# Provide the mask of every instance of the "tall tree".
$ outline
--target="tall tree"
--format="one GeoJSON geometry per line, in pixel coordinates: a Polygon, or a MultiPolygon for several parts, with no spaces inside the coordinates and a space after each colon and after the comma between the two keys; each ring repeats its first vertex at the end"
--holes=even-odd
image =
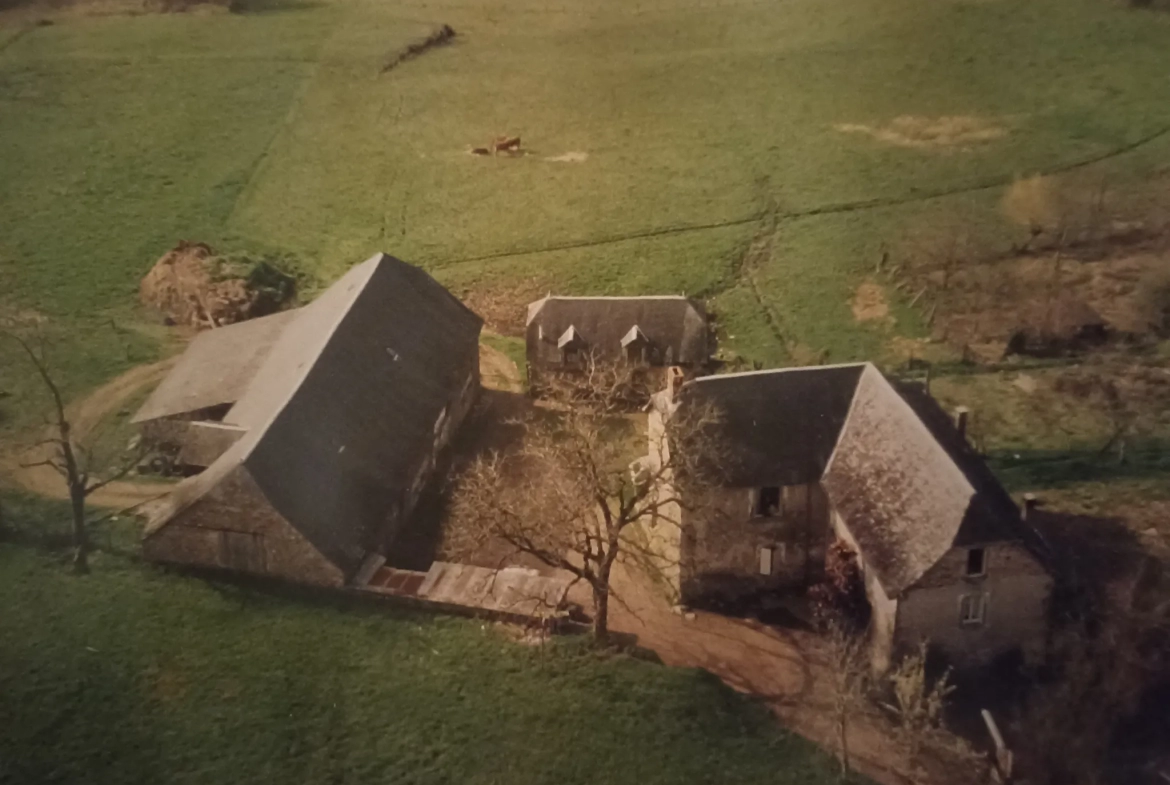
{"type": "Polygon", "coordinates": [[[93,450],[77,441],[60,388],[51,373],[42,347],[39,352],[28,339],[11,329],[4,329],[0,334],[16,343],[39,377],[51,398],[52,410],[49,421],[49,435],[35,446],[46,455],[41,459],[22,464],[24,468],[47,466],[57,472],[66,484],[71,507],[71,535],[74,552],[72,563],[75,573],[88,573],[90,545],[86,508],[87,499],[94,492],[123,477],[137,464],[139,454],[127,455],[115,466],[97,476],[100,469],[93,450]]]}
{"type": "Polygon", "coordinates": [[[646,525],[678,527],[678,509],[696,509],[707,504],[725,461],[715,427],[719,414],[709,407],[695,406],[681,409],[665,423],[665,438],[632,442],[629,415],[629,376],[619,369],[594,369],[571,378],[550,406],[537,410],[524,422],[521,445],[507,453],[496,452],[475,461],[456,481],[452,505],[452,520],[446,532],[446,549],[461,556],[477,552],[494,543],[503,543],[511,554],[526,554],[551,567],[564,570],[589,586],[592,594],[594,636],[599,642],[607,640],[610,599],[623,600],[613,590],[613,568],[623,554],[642,564],[665,570],[669,555],[653,546],[646,525]]]}

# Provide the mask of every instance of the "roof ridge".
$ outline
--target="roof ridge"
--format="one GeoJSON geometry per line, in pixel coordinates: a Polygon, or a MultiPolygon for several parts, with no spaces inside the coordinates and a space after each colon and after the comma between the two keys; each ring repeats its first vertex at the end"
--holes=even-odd
{"type": "Polygon", "coordinates": [[[722,374],[713,374],[697,377],[687,382],[688,385],[711,381],[794,372],[809,372],[835,369],[873,366],[868,362],[855,362],[851,363],[842,363],[812,366],[796,366],[745,371],[722,374]]]}

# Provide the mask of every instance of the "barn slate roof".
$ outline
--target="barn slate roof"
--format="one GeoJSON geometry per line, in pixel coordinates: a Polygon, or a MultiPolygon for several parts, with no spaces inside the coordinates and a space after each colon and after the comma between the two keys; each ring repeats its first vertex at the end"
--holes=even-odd
{"type": "Polygon", "coordinates": [[[242,395],[274,344],[291,321],[299,314],[299,310],[291,310],[202,332],[193,339],[172,370],[152,393],[132,419],[134,423],[187,414],[217,406],[235,403],[242,395]]]}
{"type": "Polygon", "coordinates": [[[868,570],[872,570],[888,595],[895,598],[921,578],[951,547],[968,547],[1006,541],[1028,541],[1028,532],[1013,501],[938,404],[921,387],[895,386],[870,363],[775,370],[699,378],[683,386],[681,402],[701,395],[722,409],[726,432],[740,459],[728,482],[730,486],[752,487],[820,481],[832,505],[855,540],[868,570]]]}
{"type": "Polygon", "coordinates": [[[550,295],[528,305],[526,326],[540,325],[546,338],[555,341],[572,326],[587,348],[596,349],[602,358],[618,357],[621,353],[623,339],[636,325],[655,347],[664,352],[667,347],[671,348],[674,363],[683,364],[703,364],[708,358],[708,328],[705,310],[702,304],[683,296],[589,297],[567,297],[550,295]]]}
{"type": "Polygon", "coordinates": [[[198,500],[234,467],[242,466],[254,479],[271,505],[326,558],[351,576],[380,541],[381,530],[411,484],[421,460],[433,447],[434,425],[447,401],[465,381],[461,373],[478,357],[478,334],[483,322],[424,271],[385,254],[378,254],[352,269],[299,314],[281,336],[224,422],[247,428],[248,432],[206,471],[179,484],[174,501],[152,523],[152,531],[198,500]]]}
{"type": "Polygon", "coordinates": [[[819,480],[832,453],[851,403],[855,387],[864,365],[845,365],[782,369],[700,377],[682,386],[682,400],[704,401],[720,412],[721,440],[735,448],[735,466],[725,467],[726,482],[733,486],[796,485],[819,480]]]}

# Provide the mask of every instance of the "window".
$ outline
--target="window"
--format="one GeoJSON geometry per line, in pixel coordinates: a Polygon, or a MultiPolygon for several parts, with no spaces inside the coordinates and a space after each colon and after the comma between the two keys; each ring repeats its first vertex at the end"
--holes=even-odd
{"type": "Polygon", "coordinates": [[[646,362],[646,357],[645,344],[639,343],[635,343],[626,347],[626,361],[637,366],[646,362]]]}
{"type": "Polygon", "coordinates": [[[562,362],[566,365],[576,365],[579,363],[581,355],[580,349],[574,346],[562,348],[562,362]]]}
{"type": "Polygon", "coordinates": [[[780,511],[781,499],[781,492],[780,487],[774,486],[760,488],[757,492],[753,512],[754,517],[772,517],[778,515],[780,511]]]}
{"type": "Polygon", "coordinates": [[[966,575],[969,577],[978,577],[985,575],[985,552],[983,548],[972,548],[967,551],[966,575]]]}
{"type": "Polygon", "coordinates": [[[773,574],[774,556],[774,548],[770,547],[761,547],[758,554],[759,560],[759,574],[765,576],[769,576],[773,574]]]}
{"type": "Polygon", "coordinates": [[[988,595],[984,593],[961,595],[960,600],[960,626],[981,626],[985,623],[988,600],[988,595]]]}

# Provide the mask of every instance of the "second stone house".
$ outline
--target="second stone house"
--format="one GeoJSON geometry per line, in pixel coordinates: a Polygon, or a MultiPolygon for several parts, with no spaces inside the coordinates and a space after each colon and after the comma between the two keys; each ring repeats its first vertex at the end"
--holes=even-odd
{"type": "MultiPolygon", "coordinates": [[[[673,567],[668,576],[683,602],[800,590],[822,577],[828,545],[838,539],[857,555],[871,609],[872,654],[877,667],[926,638],[960,664],[978,664],[1015,649],[1033,658],[1043,652],[1052,580],[1040,556],[1035,536],[1010,498],[965,439],[964,422],[954,422],[923,390],[895,385],[868,363],[708,376],[684,383],[680,378],[655,397],[650,426],[651,440],[663,439],[663,423],[684,406],[709,405],[720,412],[719,435],[733,454],[715,504],[700,515],[675,508],[651,536],[673,567]]],[[[651,455],[660,454],[661,445],[651,442],[651,455]]]]}

